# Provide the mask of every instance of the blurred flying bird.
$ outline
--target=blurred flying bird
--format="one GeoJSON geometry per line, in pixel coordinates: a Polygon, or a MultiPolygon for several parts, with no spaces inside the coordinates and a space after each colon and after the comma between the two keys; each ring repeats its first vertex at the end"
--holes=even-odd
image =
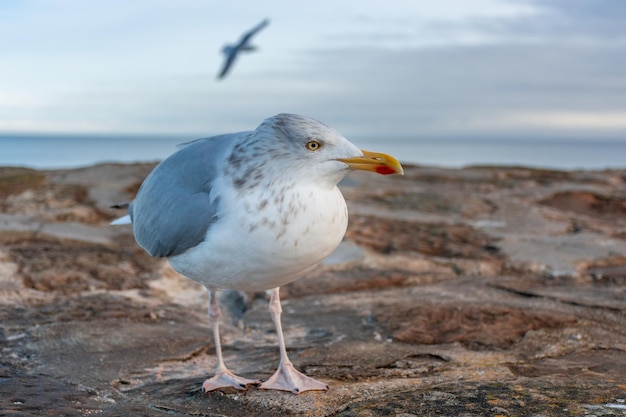
{"type": "Polygon", "coordinates": [[[252,37],[270,23],[270,19],[264,19],[263,21],[242,36],[238,43],[234,45],[225,45],[222,50],[225,55],[226,59],[222,69],[218,75],[218,79],[222,79],[226,76],[233,64],[238,54],[243,51],[250,52],[256,50],[255,46],[249,43],[252,37]]]}

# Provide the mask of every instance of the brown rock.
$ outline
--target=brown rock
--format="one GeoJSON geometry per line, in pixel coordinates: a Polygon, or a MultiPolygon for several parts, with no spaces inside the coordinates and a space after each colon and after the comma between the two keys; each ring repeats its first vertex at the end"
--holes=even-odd
{"type": "MultiPolygon", "coordinates": [[[[200,383],[214,371],[215,359],[204,290],[148,256],[134,244],[128,228],[108,226],[108,221],[124,213],[107,207],[129,200],[154,164],[102,165],[77,170],[41,171],[5,168],[0,173],[0,415],[190,416],[195,415],[302,416],[406,416],[621,415],[626,394],[626,332],[625,253],[626,221],[623,209],[625,171],[570,172],[516,168],[475,167],[459,170],[408,166],[404,179],[354,175],[342,184],[351,213],[346,250],[308,276],[284,287],[283,325],[290,356],[297,367],[332,386],[327,393],[292,394],[251,389],[241,392],[201,394],[200,383]]],[[[278,364],[276,338],[264,294],[222,294],[224,356],[230,368],[247,377],[267,378],[278,364]]]]}

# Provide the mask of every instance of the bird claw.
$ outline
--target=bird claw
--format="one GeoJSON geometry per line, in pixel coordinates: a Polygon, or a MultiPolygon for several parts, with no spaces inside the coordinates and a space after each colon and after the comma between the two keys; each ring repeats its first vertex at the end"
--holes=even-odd
{"type": "Polygon", "coordinates": [[[204,381],[202,385],[202,389],[204,393],[224,388],[233,388],[237,390],[242,390],[246,389],[248,385],[257,385],[262,382],[258,380],[253,380],[237,376],[227,370],[218,373],[213,377],[204,381]]]}
{"type": "Polygon", "coordinates": [[[329,389],[328,385],[305,375],[295,369],[291,363],[281,364],[276,372],[266,381],[259,386],[260,389],[288,391],[297,394],[307,391],[315,390],[318,391],[325,391],[329,389]]]}

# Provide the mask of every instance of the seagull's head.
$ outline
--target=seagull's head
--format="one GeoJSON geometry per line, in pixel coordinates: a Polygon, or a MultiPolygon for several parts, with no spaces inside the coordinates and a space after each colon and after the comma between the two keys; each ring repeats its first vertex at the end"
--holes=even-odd
{"type": "Polygon", "coordinates": [[[292,114],[279,114],[265,120],[256,131],[263,134],[271,144],[270,153],[274,159],[281,159],[285,162],[281,164],[283,173],[298,171],[314,180],[325,178],[334,186],[351,170],[362,170],[369,171],[384,175],[393,174],[403,174],[403,169],[397,159],[386,154],[361,150],[335,130],[324,124],[308,117],[292,114]]]}

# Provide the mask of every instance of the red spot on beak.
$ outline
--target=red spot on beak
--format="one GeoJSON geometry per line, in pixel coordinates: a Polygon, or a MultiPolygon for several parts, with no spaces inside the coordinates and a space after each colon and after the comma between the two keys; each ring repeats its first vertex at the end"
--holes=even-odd
{"type": "Polygon", "coordinates": [[[384,175],[388,175],[395,174],[396,172],[393,168],[386,166],[377,166],[376,168],[376,172],[379,174],[384,175]]]}

